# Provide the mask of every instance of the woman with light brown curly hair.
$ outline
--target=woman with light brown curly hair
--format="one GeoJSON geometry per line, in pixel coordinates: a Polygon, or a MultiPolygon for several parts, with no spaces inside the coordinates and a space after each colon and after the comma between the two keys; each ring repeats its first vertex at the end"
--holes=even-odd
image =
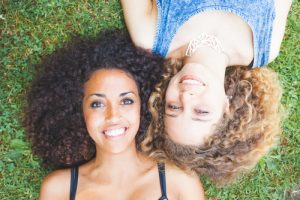
{"type": "MultiPolygon", "coordinates": [[[[174,141],[169,132],[171,124],[164,123],[168,114],[165,113],[166,106],[165,97],[167,91],[167,87],[174,76],[182,66],[182,62],[175,60],[171,60],[166,66],[165,72],[163,78],[160,83],[156,85],[155,89],[151,96],[149,104],[153,119],[150,125],[147,136],[143,143],[143,149],[154,157],[163,159],[167,158],[172,160],[178,166],[190,168],[202,175],[208,175],[215,183],[222,184],[227,183],[241,173],[246,171],[254,166],[261,157],[266,154],[272,145],[274,145],[276,138],[281,133],[280,124],[282,117],[281,106],[280,102],[281,96],[281,87],[276,73],[272,70],[267,68],[255,69],[250,70],[246,67],[229,67],[226,72],[225,87],[225,92],[230,97],[228,101],[228,108],[224,113],[220,120],[214,126],[213,134],[205,137],[201,136],[199,140],[193,145],[179,143],[174,141]]],[[[189,134],[191,128],[186,125],[182,124],[174,125],[180,129],[183,135],[189,134]]]]}
{"type": "Polygon", "coordinates": [[[156,152],[161,149],[165,151],[168,157],[181,166],[188,166],[202,174],[208,174],[215,180],[220,182],[233,176],[255,164],[258,159],[265,153],[274,142],[275,138],[280,132],[279,124],[280,118],[279,108],[280,96],[280,87],[273,71],[266,69],[253,69],[266,65],[275,59],[278,55],[284,34],[286,21],[292,1],[272,0],[261,1],[257,0],[236,1],[232,0],[225,1],[219,0],[204,1],[200,0],[179,1],[171,0],[166,1],[160,0],[134,0],[130,1],[122,0],[122,4],[125,20],[131,36],[136,45],[149,49],[167,58],[180,60],[179,68],[169,66],[163,82],[156,90],[158,99],[154,99],[154,106],[159,112],[155,114],[157,118],[153,122],[146,141],[145,150],[149,152],[156,152]]]}

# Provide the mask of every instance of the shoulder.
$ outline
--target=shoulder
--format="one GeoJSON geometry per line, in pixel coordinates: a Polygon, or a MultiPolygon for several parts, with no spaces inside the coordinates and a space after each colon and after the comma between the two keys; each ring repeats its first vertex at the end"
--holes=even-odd
{"type": "Polygon", "coordinates": [[[180,169],[173,165],[167,164],[166,165],[166,171],[167,187],[168,189],[168,185],[173,189],[171,190],[177,191],[177,192],[176,196],[180,199],[200,200],[205,199],[204,194],[203,186],[202,185],[199,177],[195,172],[188,170],[184,170],[180,169]]]}
{"type": "Polygon", "coordinates": [[[39,199],[41,200],[54,199],[68,199],[69,195],[70,187],[70,169],[65,169],[61,170],[57,170],[47,175],[43,180],[41,187],[39,199]]]}

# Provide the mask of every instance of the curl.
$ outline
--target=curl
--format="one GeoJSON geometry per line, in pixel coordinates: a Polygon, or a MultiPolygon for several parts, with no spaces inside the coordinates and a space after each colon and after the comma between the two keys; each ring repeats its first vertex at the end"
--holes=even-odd
{"type": "Polygon", "coordinates": [[[250,69],[246,67],[229,67],[226,72],[225,81],[225,90],[227,95],[231,96],[229,110],[217,124],[213,135],[207,138],[204,145],[198,146],[185,145],[174,143],[165,132],[163,123],[164,103],[164,97],[169,82],[172,76],[178,72],[178,66],[182,62],[171,62],[166,65],[166,72],[164,77],[159,84],[156,85],[155,90],[150,100],[149,105],[153,107],[150,110],[153,117],[147,135],[146,139],[142,145],[143,149],[153,157],[160,159],[169,159],[182,168],[187,167],[195,171],[199,174],[209,176],[215,183],[220,184],[229,183],[240,174],[253,168],[260,158],[265,155],[274,144],[281,131],[280,125],[283,115],[280,102],[282,92],[277,75],[275,72],[268,68],[260,68],[250,69]]]}
{"type": "Polygon", "coordinates": [[[24,126],[26,130],[28,138],[32,145],[33,153],[39,156],[46,167],[67,167],[71,165],[83,163],[92,159],[95,155],[95,146],[94,142],[90,137],[85,126],[82,110],[83,86],[94,71],[101,69],[120,69],[125,71],[133,77],[138,86],[142,104],[141,109],[141,121],[139,130],[136,138],[136,142],[138,149],[143,139],[151,118],[147,108],[147,102],[155,83],[158,81],[161,75],[163,66],[163,58],[133,46],[128,33],[117,30],[108,30],[100,33],[96,38],[86,39],[77,37],[63,47],[52,54],[45,57],[37,67],[40,69],[35,76],[28,94],[25,112],[24,126]]]}

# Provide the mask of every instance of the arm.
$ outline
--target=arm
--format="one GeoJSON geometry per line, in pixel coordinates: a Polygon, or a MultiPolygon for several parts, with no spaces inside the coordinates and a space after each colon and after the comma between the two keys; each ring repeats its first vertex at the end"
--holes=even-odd
{"type": "Polygon", "coordinates": [[[69,198],[70,184],[70,171],[68,170],[59,170],[51,173],[43,179],[43,181],[41,187],[39,198],[39,200],[51,200],[56,199],[58,200],[63,199],[67,199],[69,198]]]}
{"type": "Polygon", "coordinates": [[[121,0],[121,3],[123,10],[125,21],[131,37],[135,45],[148,49],[152,48],[155,31],[156,25],[157,10],[155,1],[149,0],[121,0]]]}
{"type": "Polygon", "coordinates": [[[269,58],[269,62],[273,61],[279,54],[281,43],[283,39],[288,13],[290,9],[292,2],[292,0],[275,0],[275,5],[276,15],[273,26],[273,32],[271,42],[270,53],[269,58]]]}

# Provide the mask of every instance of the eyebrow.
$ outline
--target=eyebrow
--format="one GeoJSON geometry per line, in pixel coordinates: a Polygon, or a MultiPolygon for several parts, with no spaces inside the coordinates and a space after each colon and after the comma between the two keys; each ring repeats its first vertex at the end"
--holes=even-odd
{"type": "Polygon", "coordinates": [[[201,121],[201,122],[206,120],[202,120],[198,118],[192,118],[193,121],[201,121]]]}
{"type": "Polygon", "coordinates": [[[126,95],[131,93],[132,94],[137,95],[132,91],[128,91],[130,92],[125,92],[120,94],[119,96],[126,96],[126,95]]]}
{"type": "MultiPolygon", "coordinates": [[[[179,116],[177,115],[165,113],[165,115],[171,117],[176,118],[179,116]]],[[[202,120],[198,118],[192,118],[193,121],[202,121],[200,122],[205,121],[207,120],[202,120]]]]}
{"type": "Polygon", "coordinates": [[[175,118],[179,116],[177,115],[165,113],[165,115],[171,117],[175,118]]]}
{"type": "MultiPolygon", "coordinates": [[[[91,94],[87,97],[94,96],[101,97],[105,98],[107,96],[105,94],[99,93],[94,93],[92,94],[91,94]]],[[[137,95],[132,91],[127,91],[129,92],[124,92],[119,95],[119,96],[123,97],[121,96],[126,96],[126,95],[131,93],[137,95]]]]}
{"type": "Polygon", "coordinates": [[[106,95],[99,93],[92,93],[94,94],[90,94],[88,97],[94,96],[101,97],[106,97],[106,95]]]}

